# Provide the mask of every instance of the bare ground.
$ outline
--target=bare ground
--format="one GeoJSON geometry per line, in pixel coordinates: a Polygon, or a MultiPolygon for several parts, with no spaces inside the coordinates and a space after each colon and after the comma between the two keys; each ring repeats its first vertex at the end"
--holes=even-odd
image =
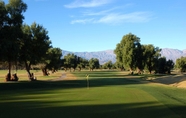
{"type": "Polygon", "coordinates": [[[186,88],[186,75],[184,74],[179,74],[177,75],[169,75],[162,77],[154,78],[152,81],[152,82],[159,83],[163,84],[177,87],[182,88],[186,88]]]}
{"type": "Polygon", "coordinates": [[[72,74],[68,72],[64,72],[64,74],[63,72],[59,78],[52,79],[51,81],[56,81],[69,80],[76,80],[77,78],[72,74]]]}

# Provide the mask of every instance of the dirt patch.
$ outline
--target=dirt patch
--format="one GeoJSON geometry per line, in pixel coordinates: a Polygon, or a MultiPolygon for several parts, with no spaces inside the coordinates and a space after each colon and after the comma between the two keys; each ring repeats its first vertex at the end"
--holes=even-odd
{"type": "Polygon", "coordinates": [[[70,73],[66,73],[66,77],[63,78],[63,80],[76,80],[77,78],[77,77],[70,73]]]}
{"type": "Polygon", "coordinates": [[[69,73],[62,73],[61,77],[50,80],[52,81],[56,81],[69,80],[76,80],[77,79],[73,74],[69,73]]]}

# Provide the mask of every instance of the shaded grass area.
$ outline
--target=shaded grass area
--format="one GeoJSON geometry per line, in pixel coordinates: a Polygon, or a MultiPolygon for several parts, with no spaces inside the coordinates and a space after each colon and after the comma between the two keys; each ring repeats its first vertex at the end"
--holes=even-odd
{"type": "Polygon", "coordinates": [[[0,112],[1,110],[0,118],[11,118],[15,117],[24,118],[42,117],[49,118],[53,117],[58,118],[64,117],[67,118],[102,118],[119,118],[123,117],[128,118],[137,118],[141,117],[146,118],[182,118],[186,117],[186,100],[185,89],[179,89],[177,88],[164,86],[147,84],[148,83],[138,80],[142,80],[140,76],[131,77],[119,72],[91,72],[89,79],[91,88],[87,89],[86,84],[86,78],[85,76],[87,72],[75,72],[74,75],[78,76],[78,80],[64,81],[47,81],[25,82],[4,83],[0,83],[0,112]]]}

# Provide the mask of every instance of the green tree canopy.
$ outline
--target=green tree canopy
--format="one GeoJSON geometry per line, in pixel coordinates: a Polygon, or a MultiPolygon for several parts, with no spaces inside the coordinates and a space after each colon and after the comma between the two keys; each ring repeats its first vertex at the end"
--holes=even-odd
{"type": "Polygon", "coordinates": [[[89,67],[92,72],[94,69],[98,69],[100,65],[99,62],[100,61],[96,58],[91,58],[89,61],[89,67]]]}
{"type": "Polygon", "coordinates": [[[43,61],[41,60],[47,59],[47,54],[46,56],[47,51],[51,48],[51,41],[49,40],[48,31],[42,26],[34,22],[31,26],[27,25],[26,24],[22,26],[23,37],[22,37],[20,41],[21,43],[21,49],[20,53],[21,59],[20,61],[25,63],[25,66],[27,71],[29,75],[31,75],[30,72],[31,65],[40,63],[43,61]]]}
{"type": "Polygon", "coordinates": [[[185,72],[186,70],[186,57],[180,57],[182,58],[178,58],[176,61],[176,68],[178,68],[181,72],[185,72]]]}
{"type": "Polygon", "coordinates": [[[74,68],[75,67],[77,63],[76,62],[77,56],[73,54],[70,53],[65,56],[64,57],[64,64],[65,70],[70,69],[71,72],[71,68],[74,68]]]}
{"type": "Polygon", "coordinates": [[[119,63],[123,63],[124,67],[129,69],[131,72],[137,68],[141,69],[141,62],[142,54],[141,49],[140,38],[133,34],[129,33],[129,34],[123,36],[123,37],[119,44],[117,44],[115,51],[114,51],[116,55],[117,60],[119,63]]]}
{"type": "Polygon", "coordinates": [[[154,46],[150,44],[148,45],[142,45],[143,55],[143,64],[146,70],[147,69],[151,74],[152,71],[156,69],[156,64],[158,59],[161,55],[160,54],[161,49],[157,48],[159,47],[154,47],[154,46]]]}
{"type": "Polygon", "coordinates": [[[112,61],[109,61],[105,63],[104,62],[103,67],[105,69],[110,69],[114,66],[113,65],[112,61]]]}
{"type": "Polygon", "coordinates": [[[88,65],[88,60],[81,57],[78,57],[78,62],[77,66],[79,69],[80,72],[82,68],[86,68],[88,65]]]}
{"type": "Polygon", "coordinates": [[[61,65],[62,50],[59,48],[49,48],[46,54],[46,55],[45,59],[44,57],[40,65],[42,65],[41,68],[44,76],[47,76],[48,74],[48,70],[51,70],[52,72],[53,73],[59,69],[61,65]]]}

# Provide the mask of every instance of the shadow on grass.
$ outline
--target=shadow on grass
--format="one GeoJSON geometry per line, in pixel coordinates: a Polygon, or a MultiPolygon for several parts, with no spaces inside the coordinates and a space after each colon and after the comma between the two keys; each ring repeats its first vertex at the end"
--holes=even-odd
{"type": "MultiPolygon", "coordinates": [[[[35,89],[65,89],[76,88],[80,88],[87,87],[87,82],[86,78],[83,80],[70,80],[52,81],[36,81],[30,82],[26,81],[14,82],[0,83],[0,89],[1,91],[10,90],[14,90],[35,89]]],[[[90,78],[89,81],[89,86],[92,87],[110,86],[121,85],[138,84],[142,84],[142,82],[134,79],[115,78],[114,78],[90,78]]]]}
{"type": "Polygon", "coordinates": [[[73,118],[181,118],[179,117],[184,118],[186,117],[185,109],[186,111],[186,106],[172,106],[170,109],[165,106],[156,102],[135,103],[119,104],[109,104],[87,105],[80,105],[68,106],[62,105],[68,102],[77,102],[75,101],[71,101],[49,102],[37,102],[33,101],[27,102],[22,101],[22,102],[0,103],[1,118],[16,118],[14,117],[21,118],[73,118]]]}

